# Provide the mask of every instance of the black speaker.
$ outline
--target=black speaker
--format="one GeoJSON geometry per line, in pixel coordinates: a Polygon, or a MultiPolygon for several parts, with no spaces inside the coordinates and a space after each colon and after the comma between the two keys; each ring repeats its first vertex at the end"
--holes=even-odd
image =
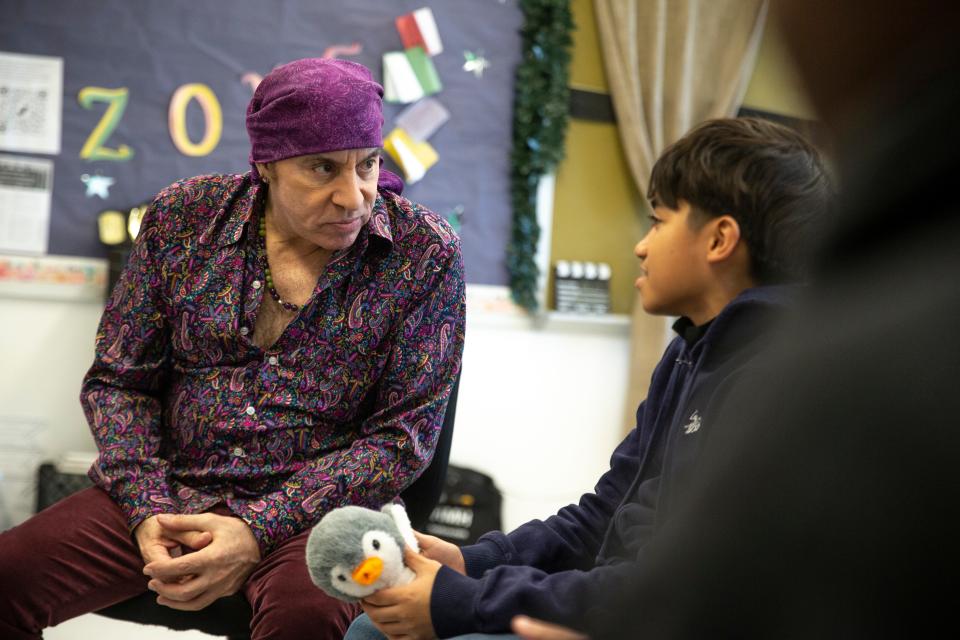
{"type": "Polygon", "coordinates": [[[37,479],[37,488],[36,511],[38,512],[63,498],[83,489],[92,486],[92,482],[85,474],[67,473],[60,472],[54,464],[49,462],[39,465],[37,479]]]}

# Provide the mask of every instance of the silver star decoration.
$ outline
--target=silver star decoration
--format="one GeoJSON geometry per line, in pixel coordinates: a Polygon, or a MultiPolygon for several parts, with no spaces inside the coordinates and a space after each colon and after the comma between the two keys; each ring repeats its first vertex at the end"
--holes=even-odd
{"type": "Polygon", "coordinates": [[[471,72],[478,78],[482,77],[484,70],[490,66],[490,62],[482,55],[482,52],[476,54],[470,51],[464,51],[465,62],[462,67],[464,71],[471,72]]]}
{"type": "Polygon", "coordinates": [[[98,196],[102,199],[109,198],[109,188],[115,183],[115,179],[107,176],[82,174],[80,179],[86,186],[86,197],[98,196]]]}

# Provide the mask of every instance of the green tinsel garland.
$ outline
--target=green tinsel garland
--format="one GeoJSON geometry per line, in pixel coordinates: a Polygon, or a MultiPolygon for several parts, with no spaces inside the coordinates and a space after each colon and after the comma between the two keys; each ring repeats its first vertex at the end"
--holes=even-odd
{"type": "Polygon", "coordinates": [[[529,311],[536,311],[538,269],[534,259],[541,231],[536,218],[536,193],[540,178],[554,168],[563,157],[565,135],[569,111],[568,79],[573,23],[569,0],[521,0],[520,5],[525,18],[522,30],[523,58],[516,71],[513,134],[511,158],[511,195],[513,214],[511,241],[507,251],[507,264],[512,295],[515,302],[529,311]]]}

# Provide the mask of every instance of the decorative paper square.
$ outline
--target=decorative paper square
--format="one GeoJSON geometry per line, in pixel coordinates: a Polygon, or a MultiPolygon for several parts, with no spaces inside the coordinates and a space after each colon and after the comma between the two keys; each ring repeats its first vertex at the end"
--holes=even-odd
{"type": "Polygon", "coordinates": [[[414,141],[424,141],[430,138],[450,117],[449,111],[435,98],[427,97],[404,109],[396,118],[395,125],[405,130],[414,141]]]}
{"type": "Polygon", "coordinates": [[[422,179],[428,169],[438,162],[439,157],[436,151],[428,142],[416,142],[402,128],[394,128],[384,141],[384,148],[401,168],[408,183],[414,183],[422,179]]]}
{"type": "Polygon", "coordinates": [[[405,50],[418,45],[422,47],[428,55],[435,56],[443,51],[442,43],[432,10],[428,6],[398,17],[395,22],[405,50]]]}

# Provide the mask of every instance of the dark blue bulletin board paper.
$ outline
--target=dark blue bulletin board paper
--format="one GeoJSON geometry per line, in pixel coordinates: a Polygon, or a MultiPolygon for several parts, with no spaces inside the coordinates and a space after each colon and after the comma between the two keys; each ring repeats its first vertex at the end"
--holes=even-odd
{"type": "MultiPolygon", "coordinates": [[[[404,195],[444,215],[458,207],[463,211],[461,232],[468,282],[501,285],[508,283],[504,260],[510,230],[509,163],[514,71],[520,57],[519,30],[523,19],[515,0],[441,0],[434,2],[395,0],[134,0],[0,0],[0,52],[60,56],[64,61],[62,149],[55,162],[49,250],[51,254],[100,257],[106,254],[96,235],[96,214],[106,209],[124,210],[152,198],[160,189],[180,178],[208,173],[247,171],[248,144],[243,117],[252,89],[241,80],[248,71],[263,75],[276,65],[302,57],[322,56],[327,47],[360,43],[361,53],[340,56],[369,66],[380,82],[382,53],[403,48],[393,18],[426,5],[432,8],[445,50],[433,58],[444,88],[436,97],[451,113],[451,119],[429,139],[441,158],[419,183],[409,186],[404,195]],[[223,112],[223,134],[217,147],[205,157],[186,157],[175,148],[168,129],[168,106],[176,88],[189,83],[204,83],[214,92],[223,112]],[[78,103],[78,91],[87,86],[129,89],[127,108],[105,146],[113,149],[124,143],[134,149],[133,158],[124,162],[81,159],[78,153],[108,106],[101,102],[86,110],[78,103]],[[81,174],[109,176],[115,180],[106,199],[87,196],[81,174]],[[463,69],[465,51],[482,54],[490,63],[480,78],[463,69]]],[[[194,100],[187,109],[187,131],[196,144],[204,135],[203,112],[194,100]]],[[[385,134],[403,106],[385,105],[385,134]]]]}

